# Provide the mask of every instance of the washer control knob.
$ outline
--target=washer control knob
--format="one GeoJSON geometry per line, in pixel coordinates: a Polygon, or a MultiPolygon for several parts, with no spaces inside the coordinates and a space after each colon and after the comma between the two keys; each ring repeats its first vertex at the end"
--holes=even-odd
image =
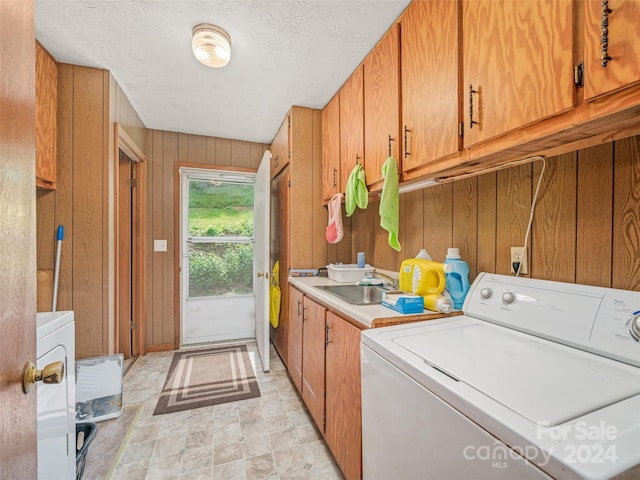
{"type": "Polygon", "coordinates": [[[631,321],[630,328],[630,333],[632,337],[636,342],[640,341],[640,314],[634,317],[631,321]]]}
{"type": "Polygon", "coordinates": [[[502,300],[505,305],[508,305],[514,303],[516,299],[516,297],[515,293],[507,291],[502,296],[502,300]]]}
{"type": "Polygon", "coordinates": [[[491,289],[489,288],[483,288],[480,293],[481,297],[486,300],[492,297],[493,293],[491,289]]]}

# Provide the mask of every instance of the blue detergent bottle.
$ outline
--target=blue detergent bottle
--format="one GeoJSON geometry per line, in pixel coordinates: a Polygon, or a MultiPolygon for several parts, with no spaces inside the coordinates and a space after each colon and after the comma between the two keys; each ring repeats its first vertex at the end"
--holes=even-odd
{"type": "Polygon", "coordinates": [[[466,296],[470,288],[469,279],[469,268],[467,263],[461,259],[458,248],[449,248],[444,264],[451,265],[451,271],[445,274],[446,280],[446,287],[452,299],[454,308],[458,310],[462,309],[466,296]]]}

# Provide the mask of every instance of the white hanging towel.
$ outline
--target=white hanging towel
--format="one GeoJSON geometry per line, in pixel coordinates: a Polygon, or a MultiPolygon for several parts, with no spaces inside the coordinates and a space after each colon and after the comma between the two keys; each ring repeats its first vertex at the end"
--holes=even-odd
{"type": "Polygon", "coordinates": [[[341,208],[343,193],[336,193],[331,199],[328,204],[328,224],[325,235],[327,242],[332,244],[337,243],[343,239],[343,232],[341,208]]]}

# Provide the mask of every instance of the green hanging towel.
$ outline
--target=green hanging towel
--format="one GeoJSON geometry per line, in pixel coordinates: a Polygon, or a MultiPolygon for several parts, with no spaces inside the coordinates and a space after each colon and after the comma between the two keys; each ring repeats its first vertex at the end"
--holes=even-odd
{"type": "Polygon", "coordinates": [[[396,159],[391,155],[385,162],[382,168],[382,173],[384,180],[379,208],[380,220],[381,227],[389,232],[388,242],[391,247],[397,251],[402,250],[398,240],[399,222],[399,182],[398,167],[396,159]]]}
{"type": "Polygon", "coordinates": [[[362,209],[366,209],[368,204],[368,191],[366,186],[365,173],[364,169],[361,164],[357,164],[349,175],[345,190],[345,208],[346,214],[349,218],[354,213],[356,206],[362,209]]]}

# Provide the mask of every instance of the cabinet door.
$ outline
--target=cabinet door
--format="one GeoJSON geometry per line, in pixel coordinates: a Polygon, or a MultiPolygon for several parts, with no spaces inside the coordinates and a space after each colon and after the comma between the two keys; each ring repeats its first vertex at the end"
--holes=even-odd
{"type": "Polygon", "coordinates": [[[302,390],[302,359],[303,337],[303,293],[292,287],[288,289],[290,294],[289,305],[289,314],[288,318],[289,322],[288,329],[288,359],[287,368],[294,384],[300,393],[302,390]]]}
{"type": "Polygon", "coordinates": [[[57,154],[57,66],[55,61],[37,41],[36,44],[35,124],[36,132],[36,186],[45,188],[54,189],[56,180],[57,154]]]}
{"type": "Polygon", "coordinates": [[[361,448],[362,444],[361,407],[360,338],[360,330],[346,321],[331,312],[327,312],[327,322],[326,375],[326,430],[325,439],[343,473],[347,479],[361,479],[361,448]]]}
{"type": "Polygon", "coordinates": [[[638,29],[638,20],[640,16],[640,0],[611,0],[607,2],[600,0],[586,0],[585,5],[585,52],[584,56],[585,70],[584,82],[585,86],[585,99],[591,99],[603,94],[615,91],[636,83],[640,82],[640,29],[638,29]],[[602,30],[602,22],[609,22],[606,34],[602,30]],[[603,6],[606,2],[609,11],[603,12],[603,6]],[[603,67],[603,56],[605,60],[603,67]]]}
{"type": "Polygon", "coordinates": [[[460,148],[458,87],[459,63],[458,18],[459,2],[440,0],[428,1],[420,0],[411,3],[400,20],[401,30],[402,114],[403,120],[402,169],[406,172],[416,167],[424,165],[435,159],[456,153],[460,148]]]}
{"type": "Polygon", "coordinates": [[[355,165],[364,163],[364,125],[363,80],[363,67],[359,66],[339,91],[340,101],[340,146],[341,172],[340,191],[344,191],[349,176],[355,165]]]}
{"type": "Polygon", "coordinates": [[[573,63],[573,2],[568,0],[527,0],[519,1],[463,0],[463,55],[464,143],[466,147],[565,111],[574,105],[573,63]]]}
{"type": "Polygon", "coordinates": [[[400,71],[399,36],[399,25],[394,25],[385,35],[364,60],[364,84],[365,146],[364,151],[366,180],[368,185],[373,185],[382,180],[381,167],[391,154],[400,161],[398,154],[400,141],[399,134],[400,71]]]}
{"type": "Polygon", "coordinates": [[[290,147],[289,143],[290,133],[290,115],[287,115],[285,119],[272,142],[271,174],[272,178],[276,176],[289,162],[290,156],[290,147]]]}
{"type": "Polygon", "coordinates": [[[322,183],[323,201],[327,202],[337,193],[344,191],[340,177],[340,95],[336,94],[333,98],[325,107],[322,112],[322,183]]]}
{"type": "Polygon", "coordinates": [[[306,405],[320,430],[324,431],[324,420],[325,400],[324,396],[325,374],[325,317],[326,309],[305,296],[303,302],[303,336],[302,359],[302,397],[306,405]]]}
{"type": "Polygon", "coordinates": [[[279,260],[280,271],[281,303],[279,324],[277,328],[270,327],[270,338],[283,361],[288,367],[288,353],[289,295],[288,280],[289,258],[290,190],[288,186],[290,177],[289,169],[285,169],[271,181],[270,254],[272,264],[279,260]]]}

